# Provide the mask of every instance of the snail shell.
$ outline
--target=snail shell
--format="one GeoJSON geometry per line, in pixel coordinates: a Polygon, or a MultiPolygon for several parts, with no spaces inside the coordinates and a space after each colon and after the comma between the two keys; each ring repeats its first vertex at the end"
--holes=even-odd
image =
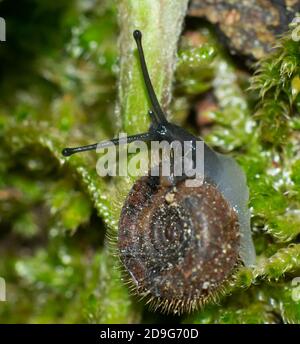
{"type": "Polygon", "coordinates": [[[224,288],[225,283],[231,279],[239,265],[252,265],[255,257],[251,236],[247,203],[248,191],[244,184],[244,176],[233,159],[218,155],[219,163],[226,165],[226,171],[221,173],[223,179],[213,176],[219,183],[210,182],[206,180],[200,187],[187,187],[184,180],[179,181],[176,185],[166,185],[161,177],[147,176],[140,179],[136,182],[127,197],[120,217],[119,228],[118,246],[122,263],[129,274],[133,285],[138,295],[146,297],[154,308],[166,312],[181,313],[190,312],[200,307],[220,294],[224,288]],[[234,186],[227,187],[228,178],[236,177],[234,186]]]}
{"type": "Polygon", "coordinates": [[[157,306],[162,306],[163,310],[190,311],[194,309],[217,290],[227,277],[232,274],[239,260],[240,235],[237,215],[219,191],[212,185],[205,183],[199,187],[187,187],[183,181],[174,187],[160,187],[160,178],[152,177],[144,177],[137,182],[128,197],[121,216],[119,238],[119,247],[122,261],[132,278],[140,294],[150,296],[157,306]]]}

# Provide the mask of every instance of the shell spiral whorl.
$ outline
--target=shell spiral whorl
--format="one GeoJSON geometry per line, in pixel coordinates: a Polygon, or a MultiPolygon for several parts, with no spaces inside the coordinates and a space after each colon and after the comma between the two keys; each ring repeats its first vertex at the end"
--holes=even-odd
{"type": "Polygon", "coordinates": [[[127,198],[122,211],[119,226],[118,246],[121,260],[130,276],[138,294],[149,298],[155,308],[159,308],[165,312],[181,313],[185,311],[191,311],[200,306],[220,289],[225,281],[229,279],[239,262],[240,235],[237,215],[217,188],[211,184],[205,182],[199,187],[187,187],[183,181],[174,186],[161,186],[159,177],[143,177],[135,183],[127,198]]]}

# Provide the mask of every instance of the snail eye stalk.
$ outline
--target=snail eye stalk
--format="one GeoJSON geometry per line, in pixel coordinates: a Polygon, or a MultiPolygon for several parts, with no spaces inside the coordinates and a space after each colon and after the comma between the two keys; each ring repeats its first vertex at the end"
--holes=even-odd
{"type": "Polygon", "coordinates": [[[81,152],[94,150],[98,149],[105,148],[116,145],[120,145],[137,141],[141,141],[146,142],[150,141],[155,138],[154,137],[152,133],[148,132],[146,133],[145,133],[129,136],[126,138],[126,142],[124,139],[113,139],[106,141],[102,141],[102,142],[84,146],[69,148],[64,148],[62,151],[63,156],[68,156],[81,152]]]}
{"type": "Polygon", "coordinates": [[[153,111],[156,117],[157,122],[159,123],[163,123],[167,122],[164,112],[163,112],[159,103],[156,95],[151,81],[146,63],[142,45],[142,35],[141,31],[137,30],[133,31],[133,36],[136,42],[142,71],[143,76],[145,84],[153,109],[153,111]]]}
{"type": "MultiPolygon", "coordinates": [[[[149,115],[151,119],[152,123],[155,127],[159,124],[168,123],[156,96],[154,89],[151,82],[145,59],[142,44],[142,34],[139,30],[135,30],[133,33],[134,38],[136,42],[143,76],[146,87],[151,104],[153,108],[152,110],[149,110],[149,115]]],[[[99,149],[108,147],[113,145],[117,145],[124,144],[123,140],[115,139],[110,140],[92,144],[89,145],[71,148],[64,148],[62,151],[63,156],[69,156],[77,153],[99,149]]],[[[157,139],[157,135],[155,135],[155,131],[151,130],[149,132],[140,134],[134,135],[127,137],[127,143],[133,142],[138,140],[140,141],[147,142],[152,140],[157,139]]]]}

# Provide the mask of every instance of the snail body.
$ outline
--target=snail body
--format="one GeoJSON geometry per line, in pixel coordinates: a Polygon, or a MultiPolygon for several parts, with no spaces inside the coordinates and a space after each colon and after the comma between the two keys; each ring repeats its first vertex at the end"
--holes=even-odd
{"type": "MultiPolygon", "coordinates": [[[[248,190],[244,173],[232,158],[217,153],[204,142],[204,179],[202,184],[192,187],[186,185],[185,180],[189,178],[185,175],[178,177],[172,176],[168,179],[162,176],[145,176],[136,181],[128,195],[123,206],[119,222],[118,243],[119,256],[124,268],[137,294],[148,299],[154,308],[166,312],[180,313],[193,311],[219,295],[223,290],[227,282],[233,278],[236,270],[242,265],[249,266],[255,263],[255,251],[251,236],[249,211],[247,206],[248,198],[248,190]]],[[[141,41],[142,35],[137,29],[133,34],[136,41],[145,83],[152,106],[150,111],[151,123],[149,132],[128,137],[128,142],[139,140],[145,141],[190,142],[192,147],[192,160],[196,157],[197,141],[201,140],[180,127],[167,121],[165,114],[161,108],[154,91],[146,65],[141,41]]],[[[109,142],[74,148],[65,148],[62,153],[66,156],[74,153],[108,146],[112,144],[120,144],[120,140],[114,139],[109,142]]]]}

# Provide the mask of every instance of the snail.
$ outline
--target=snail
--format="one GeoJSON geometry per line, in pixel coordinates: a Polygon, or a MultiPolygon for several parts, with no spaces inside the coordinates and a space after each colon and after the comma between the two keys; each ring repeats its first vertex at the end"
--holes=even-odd
{"type": "MultiPolygon", "coordinates": [[[[139,296],[147,298],[154,308],[166,312],[180,313],[193,311],[221,294],[227,283],[233,279],[236,271],[241,266],[252,266],[255,260],[255,251],[251,236],[249,211],[247,206],[248,192],[245,175],[234,159],[216,152],[204,142],[204,180],[201,185],[190,187],[185,184],[186,176],[166,178],[161,176],[144,176],[137,180],[128,195],[121,212],[118,235],[118,248],[121,261],[130,278],[131,283],[139,296]]],[[[195,159],[196,141],[203,141],[182,128],[169,122],[157,99],[147,68],[142,45],[142,33],[136,29],[133,34],[137,46],[142,73],[152,108],[149,112],[151,124],[148,132],[128,137],[127,142],[142,141],[188,141],[192,143],[193,154],[191,159],[195,159]]],[[[121,144],[119,138],[95,144],[72,148],[66,148],[61,152],[65,157],[74,153],[121,144]]]]}

